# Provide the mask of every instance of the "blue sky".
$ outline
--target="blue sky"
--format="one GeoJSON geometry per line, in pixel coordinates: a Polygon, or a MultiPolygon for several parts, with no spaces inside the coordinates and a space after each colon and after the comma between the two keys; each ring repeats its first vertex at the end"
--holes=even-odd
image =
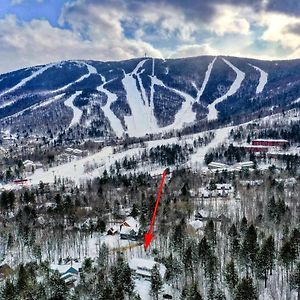
{"type": "Polygon", "coordinates": [[[243,56],[264,59],[288,59],[300,57],[300,1],[296,0],[185,0],[67,0],[1,0],[0,15],[0,54],[2,58],[0,69],[2,73],[23,67],[70,59],[118,60],[141,56],[146,53],[150,56],[167,58],[203,55],[226,55],[243,56]]]}

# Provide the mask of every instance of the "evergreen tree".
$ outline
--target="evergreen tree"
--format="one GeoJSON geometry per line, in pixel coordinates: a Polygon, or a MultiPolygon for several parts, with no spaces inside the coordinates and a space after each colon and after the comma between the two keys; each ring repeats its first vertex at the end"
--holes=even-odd
{"type": "Polygon", "coordinates": [[[60,274],[56,270],[51,276],[49,280],[49,288],[50,296],[49,300],[62,300],[66,299],[68,293],[68,289],[66,284],[64,280],[60,278],[60,274]]]}
{"type": "Polygon", "coordinates": [[[249,267],[253,270],[255,263],[257,253],[259,248],[258,249],[257,235],[255,227],[252,225],[250,225],[247,231],[246,231],[241,250],[240,254],[242,262],[243,262],[246,267],[247,275],[249,267]]]}
{"type": "Polygon", "coordinates": [[[265,240],[263,242],[261,248],[258,253],[257,257],[256,266],[257,273],[259,278],[264,279],[265,283],[265,289],[267,286],[268,271],[271,275],[274,264],[275,256],[275,247],[274,240],[272,236],[270,236],[265,240]]]}
{"type": "Polygon", "coordinates": [[[162,280],[157,263],[152,269],[151,272],[151,293],[156,300],[158,300],[159,292],[160,294],[163,284],[162,280]]]}
{"type": "Polygon", "coordinates": [[[235,225],[233,224],[230,229],[228,235],[229,233],[230,241],[230,253],[233,258],[237,258],[240,250],[240,245],[239,236],[235,225]]]}
{"type": "Polygon", "coordinates": [[[296,290],[297,292],[297,296],[298,300],[300,300],[300,263],[299,261],[294,271],[291,276],[290,280],[290,284],[291,288],[296,290]]]}
{"type": "Polygon", "coordinates": [[[19,270],[18,274],[17,287],[18,293],[21,294],[27,290],[28,285],[29,281],[28,282],[29,277],[23,264],[21,264],[19,270]]]}
{"type": "Polygon", "coordinates": [[[205,236],[206,236],[208,241],[211,246],[214,246],[216,243],[216,233],[214,224],[213,220],[209,220],[206,224],[204,231],[205,236]]]}
{"type": "Polygon", "coordinates": [[[1,299],[6,300],[15,300],[17,295],[16,296],[16,291],[14,286],[12,282],[8,279],[7,281],[6,279],[5,285],[0,294],[1,295],[1,299]]]}
{"type": "Polygon", "coordinates": [[[293,243],[289,240],[285,240],[287,241],[284,241],[282,246],[280,250],[280,258],[284,265],[286,269],[287,275],[289,271],[289,270],[296,258],[296,250],[293,243]]]}
{"type": "Polygon", "coordinates": [[[252,278],[242,278],[242,279],[238,284],[235,291],[234,300],[257,300],[258,298],[258,296],[255,288],[253,284],[252,278]]]}
{"type": "Polygon", "coordinates": [[[239,279],[238,276],[235,266],[234,261],[232,260],[228,262],[225,267],[225,280],[232,294],[233,294],[235,288],[237,284],[239,279]]]}
{"type": "Polygon", "coordinates": [[[244,216],[241,221],[240,228],[241,233],[245,234],[247,230],[248,222],[246,217],[244,216]]]}
{"type": "Polygon", "coordinates": [[[195,284],[193,284],[189,290],[186,298],[184,299],[189,300],[201,300],[203,299],[199,291],[198,290],[197,285],[195,284]]]}

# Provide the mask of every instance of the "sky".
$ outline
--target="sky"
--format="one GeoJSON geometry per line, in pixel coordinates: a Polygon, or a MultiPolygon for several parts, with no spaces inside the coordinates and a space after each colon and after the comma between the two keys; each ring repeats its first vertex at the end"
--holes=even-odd
{"type": "Polygon", "coordinates": [[[300,0],[294,0],[108,0],[0,0],[0,74],[25,67],[70,59],[113,60],[129,59],[135,57],[147,56],[163,58],[173,58],[204,55],[227,55],[258,58],[259,59],[285,59],[300,58],[300,0]]]}

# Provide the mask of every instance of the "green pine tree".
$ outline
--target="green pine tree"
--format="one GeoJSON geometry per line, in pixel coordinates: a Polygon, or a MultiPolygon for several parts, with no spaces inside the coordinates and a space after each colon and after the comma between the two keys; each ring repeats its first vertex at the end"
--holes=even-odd
{"type": "Polygon", "coordinates": [[[158,297],[161,291],[163,284],[163,283],[159,270],[157,263],[152,269],[151,272],[151,293],[156,300],[158,300],[158,297]]]}

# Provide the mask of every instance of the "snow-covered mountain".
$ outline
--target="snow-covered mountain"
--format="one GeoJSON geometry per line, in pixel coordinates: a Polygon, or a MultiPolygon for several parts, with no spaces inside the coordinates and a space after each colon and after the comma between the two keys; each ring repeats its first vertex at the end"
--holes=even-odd
{"type": "Polygon", "coordinates": [[[198,123],[215,121],[223,123],[241,119],[246,114],[248,118],[290,108],[300,105],[296,100],[300,98],[300,60],[280,61],[264,61],[244,58],[203,56],[199,57],[166,60],[149,58],[139,58],[125,61],[111,62],[85,61],[66,61],[28,68],[0,75],[0,125],[2,130],[7,130],[11,132],[34,133],[56,137],[70,133],[73,138],[112,136],[123,137],[126,133],[130,136],[142,136],[181,128],[198,123]]]}

